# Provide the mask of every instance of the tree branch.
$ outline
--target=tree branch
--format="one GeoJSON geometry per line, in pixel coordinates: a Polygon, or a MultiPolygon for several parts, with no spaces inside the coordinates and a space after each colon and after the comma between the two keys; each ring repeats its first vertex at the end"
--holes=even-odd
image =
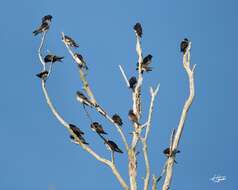
{"type": "Polygon", "coordinates": [[[154,91],[151,87],[150,91],[151,99],[149,111],[148,118],[146,126],[145,138],[141,138],[141,140],[143,147],[143,152],[146,168],[146,175],[144,181],[144,190],[148,190],[149,183],[150,177],[150,165],[148,157],[147,144],[148,135],[151,127],[152,117],[153,110],[154,106],[154,101],[157,94],[159,90],[159,85],[160,87],[159,83],[154,91]]]}
{"type": "Polygon", "coordinates": [[[129,81],[128,80],[123,69],[121,65],[119,65],[119,68],[122,74],[128,88],[130,87],[129,81]]]}
{"type": "MultiPolygon", "coordinates": [[[[79,138],[71,129],[69,125],[57,111],[51,101],[46,88],[46,80],[42,79],[41,81],[42,87],[43,92],[48,105],[53,114],[56,118],[69,132],[74,138],[76,143],[80,145],[84,150],[90,154],[96,159],[102,163],[110,167],[114,175],[117,179],[121,185],[125,190],[129,190],[128,186],[122,178],[116,167],[114,163],[108,160],[101,157],[88,146],[82,143],[79,138]]],[[[45,63],[42,57],[41,51],[44,43],[46,33],[44,32],[42,36],[42,37],[39,49],[38,50],[38,55],[39,59],[45,69],[45,63]]]]}
{"type": "MultiPolygon", "coordinates": [[[[88,83],[84,74],[83,70],[80,68],[79,67],[79,72],[80,78],[83,84],[84,89],[90,98],[91,102],[95,105],[96,104],[96,100],[88,83]]],[[[72,52],[71,48],[67,45],[69,44],[65,43],[64,39],[65,37],[64,33],[62,31],[62,38],[63,40],[62,40],[70,54],[75,61],[73,50],[72,52]]],[[[75,62],[77,63],[76,60],[75,62]]]]}
{"type": "MultiPolygon", "coordinates": [[[[142,72],[142,63],[143,61],[141,43],[140,38],[141,37],[136,34],[136,51],[138,55],[138,78],[137,83],[134,90],[132,95],[133,103],[133,111],[134,113],[137,117],[138,121],[139,121],[141,114],[141,88],[143,80],[142,72]]],[[[132,139],[130,151],[128,152],[129,168],[130,186],[131,190],[137,190],[137,180],[136,182],[137,174],[137,165],[136,150],[136,146],[140,137],[141,130],[140,126],[136,123],[134,123],[134,128],[133,137],[132,139]]]]}
{"type": "MultiPolygon", "coordinates": [[[[185,70],[187,73],[189,80],[189,87],[190,93],[188,98],[185,103],[181,116],[177,130],[175,135],[174,138],[172,149],[172,151],[176,151],[181,137],[184,126],[185,121],[187,116],[187,113],[193,101],[195,95],[194,80],[194,66],[191,70],[190,61],[190,57],[191,41],[183,57],[183,66],[185,70]]],[[[166,175],[165,179],[162,190],[168,190],[170,186],[172,178],[174,161],[175,161],[175,155],[172,155],[172,156],[168,158],[168,162],[166,171],[166,175]]]]}
{"type": "MultiPolygon", "coordinates": [[[[91,91],[89,83],[88,83],[86,78],[82,70],[82,69],[79,68],[79,70],[80,78],[83,84],[84,88],[86,91],[92,102],[94,106],[93,106],[96,110],[98,112],[101,114],[111,122],[117,129],[122,139],[126,149],[127,151],[129,148],[126,138],[121,128],[121,127],[114,123],[114,121],[112,119],[103,108],[99,105],[94,97],[93,92],[91,91]]],[[[68,45],[63,41],[63,42],[67,48],[69,52],[73,59],[74,59],[75,63],[77,63],[74,57],[74,54],[68,45]]],[[[62,31],[62,37],[64,40],[64,34],[62,31]]]]}
{"type": "Polygon", "coordinates": [[[167,165],[167,159],[163,167],[163,168],[159,177],[157,177],[154,175],[153,174],[152,185],[152,190],[157,190],[157,185],[161,178],[162,178],[166,171],[167,165]]]}
{"type": "Polygon", "coordinates": [[[46,65],[42,57],[43,57],[41,53],[44,43],[47,30],[46,32],[43,32],[40,45],[38,49],[38,56],[41,63],[43,67],[43,71],[45,71],[46,67],[46,65]]]}
{"type": "Polygon", "coordinates": [[[47,103],[53,114],[62,125],[69,131],[71,135],[73,135],[76,140],[77,144],[79,144],[84,150],[90,154],[100,162],[105,164],[111,168],[113,173],[124,189],[127,190],[129,189],[125,182],[120,175],[120,174],[117,169],[114,163],[108,160],[101,157],[88,146],[83,144],[78,137],[74,133],[70,128],[68,123],[61,117],[53,105],[47,92],[46,85],[45,87],[45,82],[46,81],[42,80],[42,89],[44,93],[47,103]]]}

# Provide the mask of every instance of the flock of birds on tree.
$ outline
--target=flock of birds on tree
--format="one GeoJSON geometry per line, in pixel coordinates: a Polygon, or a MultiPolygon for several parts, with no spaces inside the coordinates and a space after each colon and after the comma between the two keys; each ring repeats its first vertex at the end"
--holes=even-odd
{"type": "MultiPolygon", "coordinates": [[[[90,126],[92,130],[98,134],[104,141],[104,143],[107,147],[107,148],[113,152],[123,153],[123,151],[119,148],[117,144],[111,140],[106,139],[103,135],[107,135],[103,128],[101,124],[97,122],[92,122],[90,126]]],[[[50,27],[51,21],[53,17],[51,15],[47,15],[42,18],[41,24],[33,33],[34,36],[48,31],[50,27]]],[[[146,72],[152,71],[152,67],[150,65],[152,62],[153,55],[149,54],[144,57],[141,66],[141,73],[146,72]]],[[[77,126],[73,124],[69,124],[70,129],[73,131],[74,135],[78,137],[82,144],[88,145],[90,143],[87,143],[83,136],[84,132],[80,130],[77,126]]],[[[97,106],[92,103],[82,92],[78,91],[76,93],[76,99],[84,106],[97,106]]],[[[77,64],[79,69],[83,69],[88,70],[86,63],[84,60],[82,55],[78,53],[74,53],[73,57],[77,64]]],[[[64,56],[58,56],[53,54],[49,54],[44,57],[44,62],[52,64],[56,62],[62,62],[64,56]]],[[[64,43],[73,48],[78,48],[79,44],[74,41],[70,36],[64,35],[63,39],[64,43]]],[[[128,117],[131,122],[136,123],[139,127],[140,124],[136,115],[131,108],[128,113],[128,117]]],[[[186,37],[180,44],[180,50],[184,55],[189,45],[189,41],[186,37]]],[[[143,34],[142,27],[140,23],[136,23],[133,28],[137,36],[141,38],[143,34]]],[[[118,114],[114,114],[111,118],[115,124],[121,127],[124,124],[121,118],[118,114]]],[[[45,70],[35,75],[45,81],[49,75],[49,71],[45,70]]],[[[132,76],[129,80],[129,86],[133,91],[136,86],[137,82],[136,77],[132,76]]],[[[180,152],[179,150],[174,150],[176,151],[172,153],[171,148],[167,148],[162,152],[168,157],[180,152]]],[[[75,142],[75,137],[71,134],[70,137],[75,142]]],[[[137,71],[140,64],[137,62],[137,71]]]]}

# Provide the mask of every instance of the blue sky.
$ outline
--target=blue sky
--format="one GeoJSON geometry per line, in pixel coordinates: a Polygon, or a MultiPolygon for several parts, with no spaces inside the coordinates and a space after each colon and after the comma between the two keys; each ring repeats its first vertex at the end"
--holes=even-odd
{"type": "MultiPolygon", "coordinates": [[[[99,103],[111,114],[118,112],[125,122],[124,131],[130,139],[131,124],[126,117],[131,105],[131,93],[126,87],[118,68],[119,63],[123,66],[128,76],[135,74],[135,68],[137,57],[135,50],[135,35],[132,28],[137,21],[141,22],[144,30],[142,43],[144,55],[152,53],[154,72],[145,75],[143,99],[143,111],[147,114],[149,98],[149,86],[155,86],[159,81],[161,86],[158,98],[156,102],[152,129],[149,141],[149,156],[151,160],[152,173],[159,174],[166,157],[161,152],[168,144],[170,132],[178,123],[183,104],[188,94],[188,79],[181,65],[182,57],[179,51],[179,43],[185,36],[192,40],[192,64],[197,64],[195,76],[196,97],[188,116],[180,145],[181,154],[177,156],[178,163],[175,167],[172,189],[196,190],[200,189],[209,190],[214,189],[219,190],[223,189],[230,190],[237,189],[238,154],[236,150],[238,134],[237,125],[237,109],[238,105],[237,74],[238,66],[236,61],[238,39],[237,14],[238,3],[234,0],[166,1],[157,0],[145,1],[108,1],[82,1],[70,0],[66,2],[53,0],[32,1],[28,0],[14,1],[10,0],[2,2],[0,10],[1,26],[1,52],[2,72],[0,76],[2,86],[0,102],[1,123],[0,134],[0,189],[9,190],[41,190],[112,189],[119,190],[120,186],[108,168],[102,165],[80,148],[69,141],[67,132],[52,115],[45,102],[39,81],[35,76],[41,69],[37,56],[37,49],[40,41],[38,37],[33,37],[32,32],[39,24],[42,16],[52,14],[54,18],[50,31],[47,36],[46,48],[53,53],[65,56],[64,62],[57,64],[51,77],[47,83],[50,95],[54,104],[67,121],[79,125],[81,129],[85,131],[87,139],[94,149],[109,159],[110,154],[105,148],[102,142],[89,128],[89,122],[84,113],[82,107],[75,99],[75,92],[82,87],[77,70],[73,62],[60,39],[60,35],[62,31],[71,36],[80,44],[79,50],[87,62],[90,69],[88,79],[99,103]],[[226,175],[227,181],[216,184],[209,180],[215,174],[226,175]]],[[[101,122],[110,136],[123,149],[122,143],[117,132],[112,125],[90,110],[93,119],[101,122]]],[[[117,163],[124,178],[127,179],[127,158],[125,154],[116,156],[117,163]]],[[[144,164],[140,153],[139,158],[139,185],[144,174],[144,164]]],[[[142,122],[146,119],[144,115],[142,122]]]]}

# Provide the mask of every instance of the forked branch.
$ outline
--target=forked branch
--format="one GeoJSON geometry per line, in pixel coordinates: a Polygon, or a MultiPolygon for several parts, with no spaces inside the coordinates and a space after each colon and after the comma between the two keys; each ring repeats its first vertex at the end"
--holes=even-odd
{"type": "MultiPolygon", "coordinates": [[[[102,163],[110,167],[114,175],[117,179],[121,185],[125,190],[129,190],[129,189],[125,181],[124,181],[114,163],[114,162],[108,160],[100,156],[88,146],[82,143],[78,136],[73,132],[69,125],[57,111],[53,104],[52,103],[47,91],[46,84],[46,79],[42,79],[41,81],[42,87],[43,92],[48,105],[53,114],[56,118],[69,132],[74,138],[75,139],[75,143],[81,146],[84,150],[90,154],[96,159],[102,163]]],[[[46,33],[44,32],[42,36],[40,46],[38,52],[39,59],[42,64],[44,69],[46,64],[43,59],[41,52],[44,42],[46,33]]]]}
{"type": "MultiPolygon", "coordinates": [[[[172,149],[173,152],[176,152],[182,133],[184,126],[185,121],[187,116],[187,114],[192,103],[195,95],[194,78],[194,71],[195,67],[194,65],[191,69],[190,61],[190,57],[191,41],[183,57],[183,66],[188,76],[189,80],[189,96],[184,105],[182,113],[180,119],[179,124],[174,137],[172,149]]],[[[175,154],[171,154],[173,155],[169,157],[167,163],[165,180],[163,186],[162,190],[168,190],[170,186],[172,178],[173,171],[173,167],[175,160],[175,154]]]]}
{"type": "Polygon", "coordinates": [[[145,163],[146,169],[146,173],[144,181],[144,190],[148,190],[149,183],[150,179],[150,165],[148,156],[148,152],[147,141],[151,126],[152,119],[152,115],[154,108],[154,103],[155,97],[156,97],[159,90],[160,85],[158,84],[155,90],[154,91],[152,87],[151,86],[150,91],[151,99],[149,111],[148,115],[148,119],[145,125],[146,126],[146,130],[144,138],[141,137],[141,140],[143,148],[143,152],[145,163]]]}
{"type": "MultiPolygon", "coordinates": [[[[108,114],[97,102],[95,98],[88,82],[82,69],[80,67],[79,70],[80,78],[83,84],[84,88],[86,92],[93,104],[93,106],[97,112],[101,114],[110,122],[115,126],[120,135],[127,151],[129,148],[126,138],[120,126],[116,124],[108,114]]],[[[63,40],[63,44],[64,43],[66,47],[73,59],[74,59],[75,63],[77,63],[77,61],[75,59],[73,51],[71,49],[64,40],[63,40]]],[[[65,36],[63,32],[62,31],[62,40],[65,36]]]]}

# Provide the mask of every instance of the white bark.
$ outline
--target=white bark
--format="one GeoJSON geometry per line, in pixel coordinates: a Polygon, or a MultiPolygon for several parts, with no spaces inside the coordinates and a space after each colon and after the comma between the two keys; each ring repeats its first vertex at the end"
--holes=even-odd
{"type": "MultiPolygon", "coordinates": [[[[129,190],[129,188],[126,183],[121,176],[114,163],[114,160],[110,161],[100,156],[87,145],[83,144],[78,137],[71,129],[69,125],[57,111],[53,104],[52,103],[47,91],[46,86],[46,80],[41,79],[42,88],[47,104],[55,117],[69,132],[74,138],[76,143],[80,145],[84,150],[90,154],[96,159],[102,163],[106,165],[111,168],[112,172],[117,179],[121,185],[125,190],[129,190]]],[[[42,57],[41,51],[44,43],[46,33],[44,32],[42,36],[42,37],[40,45],[38,52],[39,59],[43,66],[43,68],[45,67],[45,63],[42,57]]]]}
{"type": "MultiPolygon", "coordinates": [[[[189,96],[185,103],[180,119],[178,127],[176,133],[174,137],[173,143],[172,150],[173,151],[177,150],[184,126],[185,121],[187,116],[188,111],[193,101],[195,95],[194,78],[194,73],[195,65],[191,70],[190,61],[190,56],[191,42],[190,42],[186,52],[185,53],[183,57],[183,65],[186,72],[188,76],[189,80],[189,92],[190,90],[189,96]]],[[[162,189],[164,190],[168,190],[170,186],[172,178],[173,172],[173,167],[175,159],[175,155],[174,155],[170,157],[169,156],[167,163],[165,180],[162,189]]]]}
{"type": "MultiPolygon", "coordinates": [[[[115,126],[120,135],[125,146],[126,150],[130,149],[129,148],[126,138],[123,132],[121,127],[114,123],[114,122],[110,116],[107,113],[97,102],[90,87],[89,83],[88,83],[86,78],[82,70],[82,69],[79,68],[79,70],[80,78],[83,84],[85,90],[94,106],[94,107],[96,110],[98,112],[102,114],[103,112],[104,117],[115,126]]],[[[74,54],[68,45],[63,41],[67,49],[72,57],[75,61],[76,64],[77,62],[74,57],[74,54]]],[[[62,37],[64,40],[64,34],[62,31],[62,37]]]]}
{"type": "Polygon", "coordinates": [[[150,179],[150,165],[148,155],[148,153],[147,148],[148,150],[147,144],[148,136],[150,131],[152,119],[152,115],[154,108],[154,103],[155,97],[156,97],[159,90],[159,85],[160,87],[159,83],[154,91],[151,87],[150,90],[151,99],[150,106],[148,115],[148,119],[145,126],[146,126],[146,130],[144,138],[141,138],[141,140],[143,148],[143,152],[145,163],[146,169],[146,173],[144,181],[144,190],[148,190],[149,183],[150,179]]]}

